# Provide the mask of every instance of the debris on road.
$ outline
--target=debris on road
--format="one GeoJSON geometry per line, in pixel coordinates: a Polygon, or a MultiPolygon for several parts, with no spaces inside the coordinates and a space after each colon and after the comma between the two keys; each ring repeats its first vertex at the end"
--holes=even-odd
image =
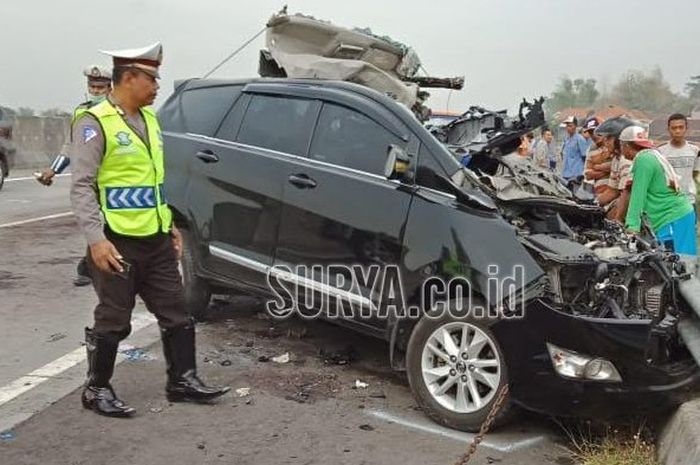
{"type": "Polygon", "coordinates": [[[7,430],[9,431],[6,431],[0,432],[0,441],[9,441],[13,440],[17,437],[16,436],[14,432],[7,430]]]}
{"type": "Polygon", "coordinates": [[[368,424],[362,424],[364,425],[360,425],[359,428],[360,429],[364,431],[374,431],[375,429],[374,427],[368,424]]]}
{"type": "Polygon", "coordinates": [[[258,362],[266,363],[270,361],[270,357],[266,356],[267,355],[263,355],[258,358],[258,362]]]}
{"type": "Polygon", "coordinates": [[[353,346],[349,345],[342,349],[329,351],[325,348],[321,348],[319,353],[325,364],[346,365],[359,359],[359,355],[353,346]]]}
{"type": "Polygon", "coordinates": [[[250,392],[251,388],[247,387],[246,388],[242,388],[236,389],[236,393],[238,396],[239,397],[246,397],[250,395],[250,392]]]}
{"type": "Polygon", "coordinates": [[[283,354],[276,357],[273,357],[271,360],[276,363],[281,364],[285,364],[289,362],[290,360],[290,356],[288,352],[283,354]]]}
{"type": "Polygon", "coordinates": [[[368,385],[370,384],[360,381],[362,380],[357,379],[354,384],[353,387],[353,389],[365,389],[370,386],[368,385]]]}
{"type": "Polygon", "coordinates": [[[134,348],[128,345],[122,348],[120,346],[119,352],[125,356],[127,360],[131,362],[148,361],[155,360],[156,357],[148,353],[148,351],[144,349],[140,348],[134,348]]]}
{"type": "Polygon", "coordinates": [[[56,342],[57,341],[63,339],[67,337],[67,335],[63,333],[56,333],[49,336],[49,338],[47,340],[48,343],[56,342]]]}
{"type": "Polygon", "coordinates": [[[158,407],[154,407],[156,408],[151,408],[149,411],[152,413],[162,413],[163,409],[164,408],[158,407]]]}
{"type": "Polygon", "coordinates": [[[220,362],[220,365],[225,367],[230,366],[232,365],[232,361],[228,359],[227,359],[220,362]]]}

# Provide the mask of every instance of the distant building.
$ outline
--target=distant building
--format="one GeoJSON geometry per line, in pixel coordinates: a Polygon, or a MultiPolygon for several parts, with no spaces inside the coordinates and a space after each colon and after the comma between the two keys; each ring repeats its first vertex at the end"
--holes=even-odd
{"type": "MultiPolygon", "coordinates": [[[[651,122],[649,130],[649,137],[656,142],[664,142],[670,139],[667,128],[668,128],[668,118],[671,113],[660,115],[651,122]]],[[[697,143],[700,143],[700,109],[695,109],[688,118],[688,127],[687,140],[697,143]]]]}
{"type": "Polygon", "coordinates": [[[646,125],[652,121],[653,117],[644,111],[625,108],[617,105],[610,105],[610,106],[599,108],[586,108],[580,107],[568,108],[560,110],[555,116],[556,121],[560,122],[571,116],[575,116],[581,125],[587,118],[594,116],[598,117],[601,121],[616,117],[626,117],[646,125]]]}

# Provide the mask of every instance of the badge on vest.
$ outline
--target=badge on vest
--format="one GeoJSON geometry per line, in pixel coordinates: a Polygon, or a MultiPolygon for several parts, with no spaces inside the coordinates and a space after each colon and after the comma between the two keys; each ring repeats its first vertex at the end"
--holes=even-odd
{"type": "Polygon", "coordinates": [[[116,135],[115,134],[118,144],[122,146],[127,146],[132,144],[132,142],[128,133],[123,131],[119,131],[116,135]]]}

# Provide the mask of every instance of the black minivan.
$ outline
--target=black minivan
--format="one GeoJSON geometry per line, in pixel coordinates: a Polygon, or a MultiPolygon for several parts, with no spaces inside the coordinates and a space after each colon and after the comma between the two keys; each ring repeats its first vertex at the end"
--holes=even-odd
{"type": "Polygon", "coordinates": [[[363,311],[333,320],[388,341],[392,367],[406,371],[414,397],[428,415],[441,424],[468,431],[478,430],[504,384],[510,386],[509,403],[549,414],[597,417],[671,407],[696,386],[700,371],[678,331],[684,324],[697,328],[697,319],[682,289],[700,286],[674,254],[666,252],[606,221],[598,206],[581,204],[566,194],[554,176],[501,149],[474,153],[467,168],[403,106],[371,89],[346,82],[280,79],[210,80],[182,80],[159,112],[167,164],[166,196],[187,241],[182,265],[188,305],[195,315],[205,309],[211,294],[242,291],[268,297],[272,302],[305,301],[306,294],[324,294],[363,311]],[[390,270],[400,292],[388,293],[372,279],[357,280],[352,270],[390,270]],[[382,312],[388,301],[420,312],[382,312]],[[434,296],[443,296],[442,305],[432,305],[434,296]]]}

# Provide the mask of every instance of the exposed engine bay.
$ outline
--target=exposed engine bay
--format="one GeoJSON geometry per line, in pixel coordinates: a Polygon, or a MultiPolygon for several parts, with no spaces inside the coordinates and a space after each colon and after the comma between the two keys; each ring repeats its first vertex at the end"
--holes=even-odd
{"type": "Polygon", "coordinates": [[[554,304],[561,310],[572,314],[598,318],[643,319],[657,320],[669,313],[677,315],[677,298],[674,287],[674,277],[685,274],[684,265],[675,254],[660,249],[651,241],[627,235],[621,225],[606,220],[594,211],[574,212],[570,210],[563,212],[550,206],[538,205],[506,206],[506,217],[517,229],[523,243],[547,273],[548,281],[546,292],[554,304]]]}

